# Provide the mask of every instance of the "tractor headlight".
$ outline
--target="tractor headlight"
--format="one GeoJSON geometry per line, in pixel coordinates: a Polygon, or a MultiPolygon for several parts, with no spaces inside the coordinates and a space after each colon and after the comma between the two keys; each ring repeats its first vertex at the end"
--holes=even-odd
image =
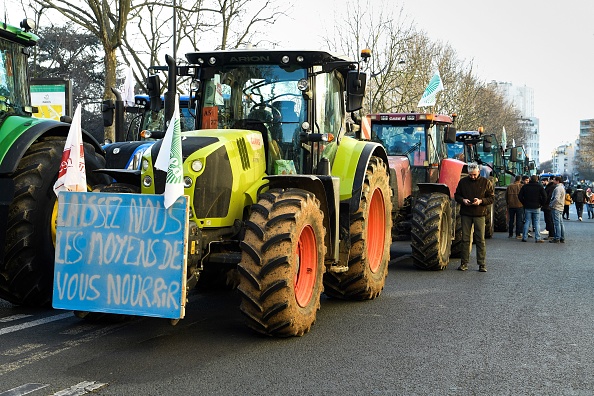
{"type": "Polygon", "coordinates": [[[151,176],[147,175],[145,175],[143,179],[143,183],[144,187],[150,187],[152,184],[152,180],[151,176]]]}
{"type": "Polygon", "coordinates": [[[191,169],[195,172],[199,172],[203,169],[203,165],[202,161],[198,160],[194,160],[191,164],[191,169]]]}
{"type": "Polygon", "coordinates": [[[149,166],[149,163],[147,159],[143,159],[142,162],[142,171],[144,171],[148,170],[149,166]]]}

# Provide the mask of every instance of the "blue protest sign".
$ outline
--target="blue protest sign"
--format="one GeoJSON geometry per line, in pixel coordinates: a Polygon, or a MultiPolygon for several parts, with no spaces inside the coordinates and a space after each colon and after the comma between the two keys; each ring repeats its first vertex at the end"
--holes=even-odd
{"type": "Polygon", "coordinates": [[[184,318],[185,312],[187,267],[186,263],[188,219],[188,197],[182,196],[168,209],[164,209],[164,199],[163,195],[70,192],[64,191],[59,193],[54,276],[53,307],[61,309],[159,317],[175,319],[184,318]]]}

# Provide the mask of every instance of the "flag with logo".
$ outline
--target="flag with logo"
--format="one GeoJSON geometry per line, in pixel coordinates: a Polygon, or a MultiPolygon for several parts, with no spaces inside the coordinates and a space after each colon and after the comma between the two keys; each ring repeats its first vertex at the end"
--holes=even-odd
{"type": "Polygon", "coordinates": [[[430,107],[435,105],[436,101],[436,96],[439,91],[445,90],[439,73],[437,70],[431,79],[420,100],[417,106],[420,107],[430,107]]]}
{"type": "Polygon", "coordinates": [[[79,104],[76,109],[67,137],[62,157],[58,174],[58,178],[53,187],[55,194],[58,195],[60,191],[71,191],[82,192],[87,191],[87,189],[84,154],[84,149],[82,137],[81,120],[81,105],[79,104]]]}
{"type": "Polygon", "coordinates": [[[179,104],[179,99],[176,94],[174,111],[165,135],[155,163],[156,168],[167,172],[164,195],[165,199],[164,203],[165,208],[169,208],[179,197],[184,195],[183,175],[181,143],[181,134],[179,104]]]}
{"type": "Polygon", "coordinates": [[[507,136],[505,127],[503,126],[501,142],[501,145],[504,151],[507,147],[507,136]]]}

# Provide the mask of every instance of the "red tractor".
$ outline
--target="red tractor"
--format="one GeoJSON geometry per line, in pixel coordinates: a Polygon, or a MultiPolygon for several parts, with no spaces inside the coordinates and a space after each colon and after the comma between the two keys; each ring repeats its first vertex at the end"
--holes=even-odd
{"type": "Polygon", "coordinates": [[[361,138],[379,142],[385,147],[388,155],[393,193],[393,236],[397,239],[411,238],[412,255],[414,264],[420,268],[430,270],[445,270],[451,256],[459,255],[461,246],[461,233],[456,224],[459,217],[457,205],[453,197],[465,164],[457,159],[447,158],[447,143],[456,142],[456,131],[454,125],[454,116],[420,113],[382,113],[368,115],[363,123],[361,138]]]}

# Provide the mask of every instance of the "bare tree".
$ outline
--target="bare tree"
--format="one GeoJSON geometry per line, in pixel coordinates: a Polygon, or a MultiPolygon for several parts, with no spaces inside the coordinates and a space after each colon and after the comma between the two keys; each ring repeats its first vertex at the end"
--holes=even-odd
{"type": "MultiPolygon", "coordinates": [[[[40,6],[54,10],[85,29],[98,38],[104,50],[105,82],[103,95],[104,99],[114,98],[110,88],[116,86],[117,50],[122,44],[122,37],[127,25],[129,14],[132,8],[131,0],[82,0],[78,1],[60,0],[33,0],[40,6]]],[[[115,140],[114,126],[105,129],[105,139],[115,140]]]]}

